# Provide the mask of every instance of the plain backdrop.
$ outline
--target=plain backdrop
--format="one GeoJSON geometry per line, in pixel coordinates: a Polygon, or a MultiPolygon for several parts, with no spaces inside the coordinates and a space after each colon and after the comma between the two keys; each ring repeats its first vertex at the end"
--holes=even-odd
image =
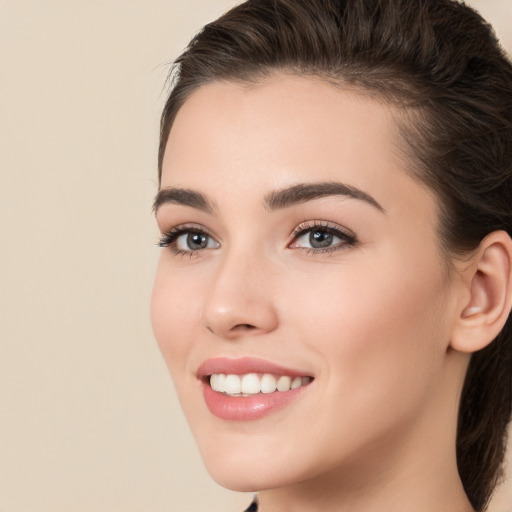
{"type": "MultiPolygon", "coordinates": [[[[252,496],[227,491],[214,484],[206,473],[178,406],[171,382],[152,335],[149,319],[149,298],[158,250],[151,205],[157,187],[156,160],[159,115],[165,96],[163,86],[170,62],[199,28],[235,3],[227,0],[0,0],[0,479],[0,512],[233,512],[243,510],[252,496]]],[[[505,46],[512,50],[512,0],[470,1],[494,22],[505,46]]],[[[512,480],[501,487],[491,510],[497,512],[512,511],[512,480]]]]}

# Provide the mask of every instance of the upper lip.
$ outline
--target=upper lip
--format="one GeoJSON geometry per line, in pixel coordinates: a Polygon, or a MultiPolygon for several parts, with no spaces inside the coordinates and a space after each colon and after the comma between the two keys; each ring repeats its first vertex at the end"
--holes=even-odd
{"type": "Polygon", "coordinates": [[[235,358],[220,357],[218,358],[212,358],[205,361],[200,365],[197,371],[197,377],[202,378],[210,375],[219,373],[240,375],[251,373],[266,373],[276,375],[284,375],[292,377],[301,376],[312,376],[306,372],[295,369],[288,368],[263,359],[249,357],[235,358]]]}

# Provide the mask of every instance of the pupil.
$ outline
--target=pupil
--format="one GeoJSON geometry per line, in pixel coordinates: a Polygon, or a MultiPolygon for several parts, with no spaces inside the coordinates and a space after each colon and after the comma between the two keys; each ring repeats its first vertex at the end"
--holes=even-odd
{"type": "Polygon", "coordinates": [[[207,236],[203,234],[199,233],[190,233],[187,237],[187,244],[189,248],[193,250],[206,248],[207,244],[207,236]]]}
{"type": "Polygon", "coordinates": [[[313,248],[321,248],[330,246],[332,243],[332,234],[321,231],[315,231],[310,233],[310,243],[313,248]]]}

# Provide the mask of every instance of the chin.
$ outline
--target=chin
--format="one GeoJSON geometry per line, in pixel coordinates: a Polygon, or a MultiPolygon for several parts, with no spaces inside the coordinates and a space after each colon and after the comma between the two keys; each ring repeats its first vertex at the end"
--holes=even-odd
{"type": "MultiPolygon", "coordinates": [[[[228,447],[224,444],[222,450],[218,450],[219,444],[209,443],[205,448],[199,443],[200,451],[206,468],[211,477],[221,486],[234,491],[243,492],[255,492],[287,485],[301,479],[299,474],[290,474],[290,464],[285,453],[282,453],[280,457],[276,457],[276,449],[268,450],[254,444],[243,447],[232,446],[228,447]]],[[[296,473],[300,472],[300,468],[295,467],[296,473]]]]}
{"type": "Polygon", "coordinates": [[[230,490],[242,492],[254,492],[266,487],[273,477],[264,471],[265,463],[261,459],[261,453],[259,458],[250,449],[244,450],[227,448],[223,453],[209,447],[205,450],[202,450],[200,445],[201,454],[206,468],[211,477],[220,485],[230,490]]]}
{"type": "Polygon", "coordinates": [[[229,463],[228,464],[215,462],[211,464],[205,462],[206,468],[213,480],[223,487],[230,490],[240,492],[255,492],[285,486],[294,482],[293,478],[285,478],[283,474],[277,474],[273,471],[269,471],[263,466],[260,470],[256,465],[247,464],[247,466],[239,466],[229,463]]]}
{"type": "MultiPolygon", "coordinates": [[[[275,430],[273,436],[263,434],[246,437],[245,443],[237,443],[236,439],[231,443],[212,442],[211,437],[202,447],[199,441],[200,451],[206,468],[213,480],[223,487],[236,492],[256,492],[278,488],[291,487],[299,483],[317,479],[320,475],[324,475],[338,467],[338,458],[332,458],[327,454],[312,447],[303,449],[296,443],[290,443],[290,436],[286,439],[275,435],[275,430]]],[[[348,466],[352,467],[353,462],[348,462],[348,466]]]]}
{"type": "Polygon", "coordinates": [[[225,488],[237,492],[252,492],[254,493],[270,487],[259,479],[254,477],[254,475],[240,475],[233,471],[229,472],[220,472],[215,469],[211,472],[207,467],[209,474],[216,483],[225,488]]]}

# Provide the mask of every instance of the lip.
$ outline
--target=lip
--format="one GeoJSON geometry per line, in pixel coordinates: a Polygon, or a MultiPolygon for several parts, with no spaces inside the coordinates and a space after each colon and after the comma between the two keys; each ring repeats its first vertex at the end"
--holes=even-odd
{"type": "Polygon", "coordinates": [[[286,375],[291,377],[302,376],[313,376],[298,370],[284,367],[265,360],[245,357],[237,359],[225,358],[210,359],[201,364],[197,372],[197,377],[202,381],[203,396],[206,404],[211,413],[221,419],[231,421],[247,421],[259,419],[294,402],[299,397],[306,393],[311,384],[287,391],[265,394],[261,393],[248,396],[230,396],[213,390],[209,385],[208,376],[214,373],[234,374],[239,375],[250,373],[268,373],[276,375],[286,375]]]}
{"type": "Polygon", "coordinates": [[[233,359],[231,358],[222,357],[209,359],[203,362],[199,367],[197,371],[197,376],[202,379],[215,373],[220,373],[241,375],[249,373],[268,373],[276,375],[286,375],[292,377],[300,376],[303,377],[309,376],[314,376],[302,371],[285,367],[262,359],[247,357],[233,359]]]}

